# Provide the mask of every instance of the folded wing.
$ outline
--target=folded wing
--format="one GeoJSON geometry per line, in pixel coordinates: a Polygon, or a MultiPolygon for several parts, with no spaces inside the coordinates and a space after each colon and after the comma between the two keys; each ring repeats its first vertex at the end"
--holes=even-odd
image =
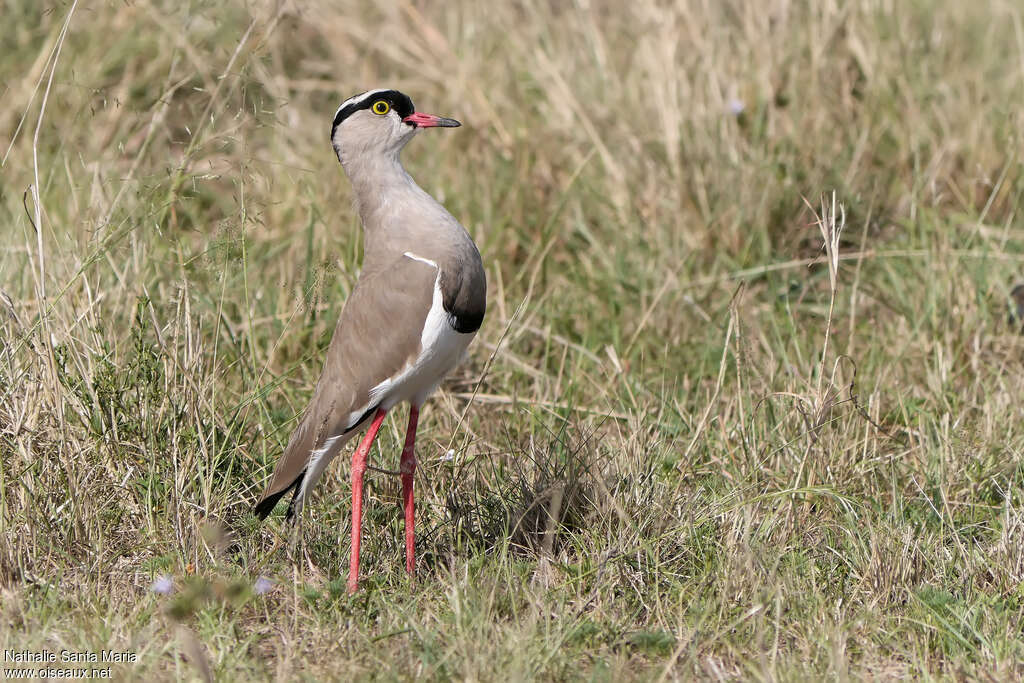
{"type": "MultiPolygon", "coordinates": [[[[315,392],[274,471],[273,475],[255,509],[259,518],[265,518],[283,495],[293,490],[301,490],[314,453],[330,459],[329,449],[337,448],[374,414],[382,397],[375,395],[374,388],[399,374],[419,356],[424,323],[431,305],[438,270],[428,263],[401,255],[392,262],[371,272],[364,271],[347,301],[339,318],[315,392]]],[[[315,472],[316,478],[327,463],[323,463],[315,472]]],[[[316,481],[308,481],[305,490],[309,489],[316,481]]]]}

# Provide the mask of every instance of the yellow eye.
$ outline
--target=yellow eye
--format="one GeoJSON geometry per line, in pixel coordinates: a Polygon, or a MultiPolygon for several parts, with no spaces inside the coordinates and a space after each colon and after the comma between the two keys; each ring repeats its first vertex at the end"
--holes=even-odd
{"type": "Polygon", "coordinates": [[[379,100],[372,105],[372,110],[375,114],[382,115],[387,114],[390,110],[390,104],[383,100],[379,100]]]}

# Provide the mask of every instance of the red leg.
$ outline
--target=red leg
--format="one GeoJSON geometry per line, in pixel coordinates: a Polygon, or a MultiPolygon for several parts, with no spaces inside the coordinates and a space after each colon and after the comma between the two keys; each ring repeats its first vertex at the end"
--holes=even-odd
{"type": "Polygon", "coordinates": [[[359,563],[361,532],[363,489],[363,478],[367,465],[367,461],[370,448],[382,424],[386,411],[379,409],[376,414],[366,434],[353,455],[351,472],[352,484],[352,520],[350,566],[348,585],[349,593],[354,593],[358,587],[359,563]]]}
{"type": "Polygon", "coordinates": [[[415,437],[417,428],[419,408],[411,404],[405,444],[401,458],[401,474],[403,494],[405,521],[405,551],[407,572],[412,576],[415,566],[414,504],[413,484],[416,461],[414,451],[415,437]]]}

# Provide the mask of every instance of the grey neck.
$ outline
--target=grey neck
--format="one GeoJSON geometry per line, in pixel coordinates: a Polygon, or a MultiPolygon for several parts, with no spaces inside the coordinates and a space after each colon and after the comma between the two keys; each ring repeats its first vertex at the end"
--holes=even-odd
{"type": "Polygon", "coordinates": [[[432,243],[431,251],[439,247],[446,249],[461,236],[449,233],[465,233],[439,203],[417,185],[403,167],[397,152],[390,154],[366,154],[342,159],[342,165],[353,186],[357,210],[363,223],[364,237],[364,268],[385,264],[405,250],[419,248],[426,242],[432,243]],[[440,240],[435,239],[440,233],[446,236],[440,240]]]}
{"type": "Polygon", "coordinates": [[[403,167],[397,151],[392,154],[370,154],[340,159],[343,168],[352,184],[359,213],[367,228],[374,228],[373,219],[379,210],[413,188],[419,189],[415,182],[403,167]]]}

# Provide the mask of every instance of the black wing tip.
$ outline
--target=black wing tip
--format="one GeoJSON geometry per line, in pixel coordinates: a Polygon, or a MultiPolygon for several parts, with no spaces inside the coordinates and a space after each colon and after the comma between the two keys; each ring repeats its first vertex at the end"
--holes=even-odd
{"type": "Polygon", "coordinates": [[[278,493],[268,496],[255,505],[254,510],[254,514],[261,520],[265,520],[273,510],[279,500],[288,490],[287,489],[278,493]]]}
{"type": "Polygon", "coordinates": [[[464,314],[449,313],[449,325],[458,333],[465,334],[477,332],[482,324],[484,316],[483,312],[477,313],[462,313],[464,314]]]}
{"type": "MultiPolygon", "coordinates": [[[[261,521],[267,518],[281,498],[290,492],[297,492],[298,488],[301,484],[306,472],[304,469],[297,478],[286,488],[278,492],[266,496],[254,506],[254,513],[261,521]]],[[[294,509],[295,497],[293,494],[286,517],[287,521],[292,521],[294,517],[294,509]]]]}

